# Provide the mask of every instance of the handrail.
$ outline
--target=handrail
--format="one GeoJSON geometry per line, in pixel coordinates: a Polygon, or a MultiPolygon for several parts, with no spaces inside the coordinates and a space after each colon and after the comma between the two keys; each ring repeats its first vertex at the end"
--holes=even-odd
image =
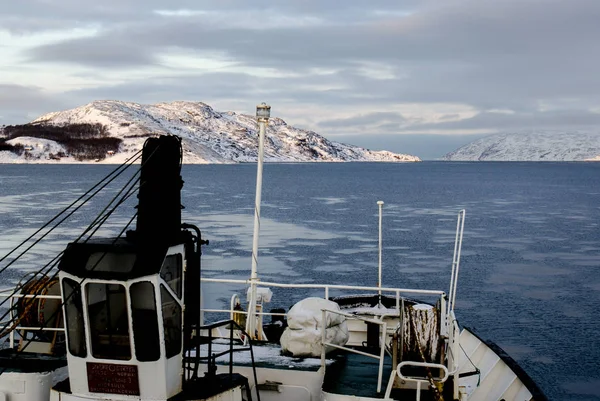
{"type": "Polygon", "coordinates": [[[448,379],[449,375],[448,370],[446,366],[441,364],[421,362],[411,361],[405,361],[398,364],[396,371],[399,378],[403,380],[410,381],[419,381],[428,383],[429,381],[428,379],[415,377],[411,376],[404,376],[401,372],[401,368],[405,366],[425,367],[429,368],[442,369],[444,372],[444,376],[441,378],[433,378],[433,380],[438,381],[443,383],[448,379]]]}
{"type": "Polygon", "coordinates": [[[449,292],[449,298],[447,314],[454,309],[455,305],[458,277],[460,265],[461,254],[465,220],[466,210],[463,209],[458,212],[456,231],[452,265],[451,278],[449,292]]]}
{"type": "Polygon", "coordinates": [[[416,401],[420,401],[421,397],[421,383],[429,383],[428,379],[409,376],[404,376],[401,372],[401,368],[405,366],[410,366],[431,368],[442,369],[445,375],[441,378],[433,378],[434,381],[444,382],[449,378],[449,373],[447,369],[444,365],[440,364],[419,362],[413,361],[405,361],[398,364],[397,369],[391,373],[390,380],[384,399],[389,399],[395,374],[402,380],[407,381],[412,381],[417,383],[416,396],[416,401]]]}
{"type": "MultiPolygon", "coordinates": [[[[228,313],[231,315],[234,313],[245,314],[247,316],[248,312],[243,310],[227,309],[208,309],[202,308],[203,313],[204,312],[213,313],[228,313]]],[[[269,312],[256,312],[255,315],[259,315],[280,316],[287,316],[287,313],[269,312]]]]}
{"type": "MultiPolygon", "coordinates": [[[[377,314],[380,316],[400,316],[400,307],[404,300],[400,295],[401,293],[427,295],[438,295],[443,305],[446,292],[439,290],[427,290],[379,287],[374,287],[326,284],[302,284],[304,283],[293,284],[270,282],[264,282],[260,281],[261,285],[269,286],[279,288],[288,288],[325,289],[324,299],[329,299],[329,289],[343,289],[378,292],[390,292],[395,293],[396,299],[395,314],[385,313],[377,314]]],[[[202,309],[203,312],[222,313],[229,313],[232,319],[234,313],[250,314],[248,312],[233,310],[233,303],[239,299],[235,293],[230,300],[230,310],[220,309],[202,309]]],[[[225,283],[229,283],[246,285],[250,285],[252,280],[230,279],[200,278],[202,282],[225,283]]],[[[260,316],[265,315],[275,316],[277,315],[284,316],[287,314],[282,314],[258,312],[254,312],[254,315],[260,316]]],[[[445,327],[441,327],[441,334],[445,334],[444,331],[445,327]]]]}
{"type": "MultiPolygon", "coordinates": [[[[9,306],[10,312],[10,321],[1,322],[2,325],[13,321],[13,300],[16,298],[25,298],[54,299],[62,299],[62,295],[34,294],[20,294],[12,293],[13,289],[0,289],[0,298],[10,298],[10,302],[9,306]]],[[[9,337],[9,345],[10,349],[13,349],[15,345],[15,331],[19,330],[24,331],[37,331],[64,332],[65,330],[64,326],[59,328],[52,328],[44,326],[40,327],[24,326],[19,325],[11,329],[8,335],[9,337]]]]}
{"type": "MultiPolygon", "coordinates": [[[[193,357],[184,357],[184,364],[186,359],[190,359],[193,358],[196,362],[193,374],[193,378],[196,378],[198,374],[198,361],[207,360],[208,366],[208,373],[209,375],[216,372],[216,360],[221,356],[228,354],[230,355],[229,362],[229,372],[230,378],[233,373],[233,352],[250,351],[252,368],[255,386],[258,386],[258,381],[256,372],[256,368],[253,349],[251,340],[244,328],[232,319],[230,320],[222,320],[197,327],[197,340],[201,337],[199,334],[201,329],[208,331],[208,336],[201,336],[204,337],[209,337],[207,357],[201,357],[198,353],[193,357]],[[212,353],[212,342],[214,339],[212,335],[212,329],[227,325],[231,326],[230,327],[229,349],[215,354],[212,353]],[[233,338],[232,336],[234,327],[242,332],[248,340],[248,347],[240,348],[233,348],[233,338]]],[[[257,387],[257,400],[260,401],[260,395],[257,387]]],[[[248,391],[250,392],[249,386],[248,391]]]]}
{"type": "Polygon", "coordinates": [[[328,346],[365,356],[374,358],[379,360],[379,364],[377,388],[377,393],[381,392],[381,387],[383,371],[383,366],[385,350],[385,340],[387,333],[387,323],[379,320],[364,318],[358,316],[345,313],[340,311],[324,308],[322,311],[322,325],[321,330],[322,336],[321,341],[322,345],[321,358],[321,366],[323,370],[323,374],[325,374],[326,365],[325,361],[326,353],[325,348],[328,346]],[[326,342],[326,316],[327,312],[338,314],[353,319],[360,320],[383,326],[381,334],[380,349],[380,355],[378,356],[370,354],[350,348],[326,342]]]}
{"type": "MultiPolygon", "coordinates": [[[[440,336],[447,336],[446,317],[443,312],[445,308],[446,302],[445,298],[446,292],[439,290],[426,290],[399,288],[358,286],[346,285],[322,284],[302,283],[294,284],[270,282],[264,282],[260,281],[261,285],[269,286],[279,288],[286,288],[325,289],[324,299],[329,299],[329,289],[344,289],[364,291],[369,292],[388,292],[395,293],[396,303],[394,310],[394,313],[381,312],[372,314],[382,317],[397,317],[401,316],[401,307],[404,302],[404,298],[399,294],[403,293],[410,294],[433,295],[439,296],[439,301],[441,305],[441,313],[440,336]]],[[[237,310],[233,308],[235,302],[240,300],[236,293],[231,297],[230,304],[230,309],[213,309],[203,308],[202,311],[212,313],[228,313],[232,319],[236,313],[247,315],[251,314],[247,311],[237,310]]],[[[230,283],[246,285],[250,285],[252,280],[240,279],[229,279],[201,278],[201,281],[216,283],[230,283]]],[[[288,316],[284,313],[276,313],[257,311],[252,315],[259,316],[288,316]]]]}
{"type": "MultiPolygon", "coordinates": [[[[262,281],[259,283],[262,285],[283,288],[308,288],[317,289],[321,288],[326,290],[331,289],[345,289],[371,291],[377,292],[381,290],[383,292],[397,292],[410,294],[433,295],[446,295],[445,291],[439,290],[430,290],[408,289],[401,288],[381,287],[352,286],[346,285],[322,284],[310,284],[300,283],[288,284],[262,281]]],[[[250,285],[253,281],[249,279],[245,280],[239,279],[225,279],[201,278],[201,281],[206,282],[230,283],[250,285]]]]}
{"type": "Polygon", "coordinates": [[[10,294],[6,295],[5,293],[0,293],[0,298],[4,297],[5,298],[30,298],[51,299],[62,299],[61,295],[46,295],[38,294],[40,295],[30,294],[10,294]]]}

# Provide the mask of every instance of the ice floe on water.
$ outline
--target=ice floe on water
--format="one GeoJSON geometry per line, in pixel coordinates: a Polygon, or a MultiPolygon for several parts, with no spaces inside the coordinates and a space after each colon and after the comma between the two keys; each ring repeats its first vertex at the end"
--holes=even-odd
{"type": "Polygon", "coordinates": [[[348,200],[344,198],[328,197],[314,197],[316,198],[311,198],[320,201],[327,205],[333,205],[342,204],[348,202],[348,200]]]}

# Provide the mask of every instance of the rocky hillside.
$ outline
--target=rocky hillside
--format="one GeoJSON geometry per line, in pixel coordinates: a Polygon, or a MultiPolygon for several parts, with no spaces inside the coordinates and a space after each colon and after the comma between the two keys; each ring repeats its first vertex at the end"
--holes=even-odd
{"type": "MultiPolygon", "coordinates": [[[[45,114],[30,124],[69,126],[75,124],[101,124],[110,137],[118,138],[122,141],[116,151],[107,153],[106,157],[95,159],[106,163],[121,163],[141,148],[147,137],[157,134],[174,134],[183,138],[184,163],[220,163],[251,162],[256,160],[258,148],[257,125],[254,116],[213,110],[209,105],[199,102],[176,102],[147,105],[117,101],[96,101],[87,105],[70,110],[45,114]]],[[[314,132],[292,127],[280,118],[270,118],[265,143],[265,162],[367,161],[408,162],[419,161],[418,157],[384,151],[374,151],[346,144],[330,141],[314,132]]],[[[20,136],[6,141],[6,146],[25,146],[26,151],[20,155],[0,149],[0,162],[77,162],[68,151],[46,137],[42,140],[31,136],[20,136]]]]}
{"type": "Polygon", "coordinates": [[[479,139],[445,155],[443,160],[460,161],[579,161],[600,159],[600,134],[585,132],[532,132],[530,133],[516,133],[498,134],[479,139]]]}

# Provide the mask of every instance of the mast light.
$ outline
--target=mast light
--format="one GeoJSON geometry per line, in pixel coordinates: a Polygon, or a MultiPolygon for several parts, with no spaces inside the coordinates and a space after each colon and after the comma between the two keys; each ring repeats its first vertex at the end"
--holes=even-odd
{"type": "Polygon", "coordinates": [[[270,106],[263,102],[259,105],[257,105],[256,114],[257,120],[260,122],[267,122],[270,117],[270,112],[271,106],[270,106]]]}

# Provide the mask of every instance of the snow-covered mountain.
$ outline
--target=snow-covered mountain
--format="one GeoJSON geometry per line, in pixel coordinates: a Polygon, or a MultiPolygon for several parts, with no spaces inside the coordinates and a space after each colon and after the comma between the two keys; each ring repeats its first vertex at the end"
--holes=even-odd
{"type": "Polygon", "coordinates": [[[497,134],[479,139],[461,147],[456,150],[445,155],[443,160],[462,161],[579,161],[600,159],[600,133],[576,132],[542,132],[497,134]]]}
{"type": "MultiPolygon", "coordinates": [[[[148,105],[118,101],[96,101],[84,106],[69,110],[46,114],[31,122],[55,125],[87,123],[99,123],[105,125],[110,135],[123,140],[119,150],[112,155],[108,155],[102,162],[107,163],[120,163],[139,150],[148,136],[154,134],[175,134],[182,137],[184,153],[184,163],[224,163],[256,161],[258,148],[257,125],[255,117],[233,112],[217,112],[205,103],[181,101],[148,105]]],[[[386,161],[395,162],[420,161],[418,157],[384,151],[374,151],[346,144],[330,141],[314,132],[292,127],[280,118],[270,118],[265,143],[265,161],[271,162],[354,161],[386,161]]],[[[27,138],[28,148],[39,149],[39,161],[50,161],[51,157],[44,157],[44,149],[49,149],[47,141],[39,144],[35,143],[35,138],[27,138]]],[[[19,156],[6,156],[4,162],[18,162],[19,156]]],[[[10,140],[13,144],[19,142],[20,137],[10,140]]],[[[3,155],[9,152],[0,152],[0,163],[3,155]]],[[[68,156],[62,161],[73,161],[68,156]]]]}

